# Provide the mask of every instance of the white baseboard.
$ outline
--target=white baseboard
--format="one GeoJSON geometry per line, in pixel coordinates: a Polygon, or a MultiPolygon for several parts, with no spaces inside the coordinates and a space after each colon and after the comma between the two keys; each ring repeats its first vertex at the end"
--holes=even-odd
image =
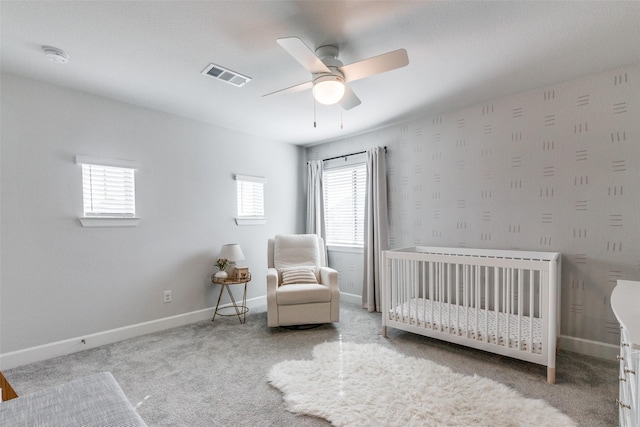
{"type": "MultiPolygon", "coordinates": [[[[0,354],[0,371],[85,350],[139,336],[206,320],[212,318],[214,307],[123,327],[84,336],[76,337],[16,351],[0,354]]],[[[619,346],[585,339],[561,335],[559,341],[560,349],[614,361],[619,353],[619,346]]],[[[350,303],[362,305],[362,296],[341,292],[341,300],[350,303]]],[[[247,300],[247,305],[250,309],[266,305],[266,295],[247,300]]]]}
{"type": "Polygon", "coordinates": [[[343,301],[359,305],[361,306],[362,304],[362,296],[343,292],[340,292],[340,297],[341,301],[343,301]]]}
{"type": "Polygon", "coordinates": [[[614,361],[619,353],[620,346],[594,341],[573,337],[561,335],[559,341],[559,349],[566,350],[586,355],[614,361]]]}
{"type": "MultiPolygon", "coordinates": [[[[144,335],[209,319],[213,316],[214,307],[195,311],[105,331],[55,342],[6,353],[0,355],[0,370],[5,370],[24,365],[61,356],[144,335]]],[[[250,309],[266,305],[266,296],[247,299],[247,305],[250,309]]],[[[220,307],[232,306],[230,303],[220,307]]]]}

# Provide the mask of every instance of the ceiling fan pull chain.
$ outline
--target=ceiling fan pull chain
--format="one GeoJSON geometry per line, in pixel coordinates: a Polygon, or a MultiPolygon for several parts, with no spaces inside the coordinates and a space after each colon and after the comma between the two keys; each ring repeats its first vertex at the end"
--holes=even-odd
{"type": "Polygon", "coordinates": [[[314,119],[314,128],[316,128],[316,102],[315,97],[311,97],[313,98],[313,103],[314,119]]]}
{"type": "Polygon", "coordinates": [[[340,129],[343,129],[344,125],[343,127],[343,110],[344,109],[340,108],[340,129]]]}

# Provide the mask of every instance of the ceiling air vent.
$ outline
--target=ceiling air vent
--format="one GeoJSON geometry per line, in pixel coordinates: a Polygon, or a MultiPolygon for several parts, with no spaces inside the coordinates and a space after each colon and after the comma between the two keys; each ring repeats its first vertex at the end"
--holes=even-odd
{"type": "Polygon", "coordinates": [[[201,73],[238,87],[242,87],[251,80],[251,78],[225,68],[218,65],[213,64],[209,64],[201,73]]]}

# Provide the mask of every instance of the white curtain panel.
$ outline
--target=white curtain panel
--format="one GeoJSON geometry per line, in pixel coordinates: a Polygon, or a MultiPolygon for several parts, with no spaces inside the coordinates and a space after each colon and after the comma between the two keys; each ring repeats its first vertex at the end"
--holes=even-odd
{"type": "Polygon", "coordinates": [[[326,241],[324,221],[323,186],[323,164],[322,160],[308,161],[307,168],[307,207],[306,230],[307,234],[315,234],[326,241]]]}
{"type": "Polygon", "coordinates": [[[381,312],[381,251],[388,249],[388,217],[385,148],[381,147],[375,147],[367,150],[366,166],[367,172],[366,183],[364,233],[364,276],[362,298],[363,306],[370,312],[381,312]]]}

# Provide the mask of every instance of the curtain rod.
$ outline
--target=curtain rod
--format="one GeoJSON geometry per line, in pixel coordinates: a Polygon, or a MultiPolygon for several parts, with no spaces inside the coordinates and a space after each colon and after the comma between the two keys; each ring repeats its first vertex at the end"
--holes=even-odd
{"type": "MultiPolygon", "coordinates": [[[[359,151],[361,152],[357,152],[344,155],[337,156],[321,160],[323,161],[323,162],[337,159],[344,158],[355,155],[363,154],[367,152],[365,151],[359,151]]],[[[384,148],[385,153],[387,152],[387,148],[385,145],[384,148]]]]}

